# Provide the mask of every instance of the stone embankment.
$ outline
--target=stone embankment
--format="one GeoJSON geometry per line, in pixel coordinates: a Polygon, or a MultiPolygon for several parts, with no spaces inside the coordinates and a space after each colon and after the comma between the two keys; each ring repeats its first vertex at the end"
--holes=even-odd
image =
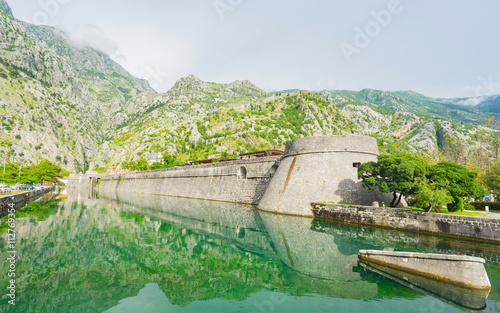
{"type": "Polygon", "coordinates": [[[44,194],[49,192],[54,191],[55,187],[52,187],[48,188],[44,188],[44,189],[28,191],[16,194],[4,196],[0,197],[0,210],[3,210],[12,204],[18,205],[19,204],[27,204],[33,198],[44,194]]]}
{"type": "Polygon", "coordinates": [[[409,209],[378,207],[351,205],[312,203],[312,210],[315,217],[329,219],[351,223],[386,227],[405,230],[415,231],[470,238],[500,242],[500,219],[487,218],[444,214],[420,212],[409,209]]]}

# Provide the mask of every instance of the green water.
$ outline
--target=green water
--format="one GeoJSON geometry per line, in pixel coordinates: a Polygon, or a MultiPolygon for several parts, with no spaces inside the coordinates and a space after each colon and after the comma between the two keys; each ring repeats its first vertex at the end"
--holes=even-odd
{"type": "Polygon", "coordinates": [[[7,304],[7,227],[2,218],[0,249],[0,286],[2,290],[0,312],[278,312],[466,312],[470,310],[450,300],[411,288],[358,265],[357,256],[358,249],[383,249],[445,253],[458,253],[482,257],[487,260],[487,269],[493,288],[482,311],[493,312],[500,310],[500,246],[481,243],[307,219],[262,213],[249,206],[195,200],[133,194],[101,193],[97,196],[83,192],[69,191],[67,200],[32,204],[17,213],[16,306],[7,304]]]}

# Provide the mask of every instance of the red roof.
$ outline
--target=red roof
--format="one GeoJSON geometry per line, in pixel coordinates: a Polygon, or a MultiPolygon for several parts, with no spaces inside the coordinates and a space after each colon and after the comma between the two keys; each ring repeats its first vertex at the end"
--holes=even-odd
{"type": "Polygon", "coordinates": [[[284,150],[282,149],[277,149],[273,150],[266,150],[253,152],[243,153],[238,155],[241,157],[251,157],[249,156],[261,157],[277,155],[282,155],[284,154],[284,150]]]}
{"type": "Polygon", "coordinates": [[[128,173],[132,171],[128,169],[123,169],[117,170],[119,169],[114,169],[111,171],[115,174],[124,173],[128,173]]]}
{"type": "Polygon", "coordinates": [[[189,164],[206,164],[220,162],[235,160],[235,159],[222,158],[218,159],[219,158],[212,158],[214,159],[200,160],[194,161],[190,161],[189,164]]]}

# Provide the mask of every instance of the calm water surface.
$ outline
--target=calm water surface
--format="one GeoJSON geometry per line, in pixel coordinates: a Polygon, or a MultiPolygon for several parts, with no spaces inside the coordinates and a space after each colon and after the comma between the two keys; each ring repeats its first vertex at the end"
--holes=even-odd
{"type": "Polygon", "coordinates": [[[452,298],[443,298],[425,290],[416,290],[359,265],[356,257],[359,249],[381,249],[445,253],[458,253],[482,257],[487,260],[487,270],[493,287],[486,302],[486,308],[478,311],[500,312],[500,246],[446,238],[263,213],[249,206],[206,201],[134,194],[101,193],[97,195],[86,192],[69,190],[68,199],[32,204],[17,212],[16,307],[7,304],[7,227],[3,218],[0,227],[0,268],[1,312],[198,312],[471,312],[452,298]]]}

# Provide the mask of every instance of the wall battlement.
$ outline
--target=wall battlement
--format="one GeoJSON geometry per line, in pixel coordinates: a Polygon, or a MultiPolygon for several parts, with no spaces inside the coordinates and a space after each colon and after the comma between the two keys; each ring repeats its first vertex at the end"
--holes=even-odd
{"type": "Polygon", "coordinates": [[[202,165],[177,167],[150,171],[121,174],[90,174],[70,175],[67,187],[106,189],[191,198],[253,204],[262,210],[295,215],[312,216],[310,203],[314,201],[342,201],[364,205],[370,205],[372,201],[389,202],[390,196],[378,192],[365,190],[357,176],[357,166],[363,162],[376,161],[378,153],[377,141],[371,137],[351,135],[342,136],[322,136],[297,139],[287,143],[284,155],[222,162],[202,165]]]}

